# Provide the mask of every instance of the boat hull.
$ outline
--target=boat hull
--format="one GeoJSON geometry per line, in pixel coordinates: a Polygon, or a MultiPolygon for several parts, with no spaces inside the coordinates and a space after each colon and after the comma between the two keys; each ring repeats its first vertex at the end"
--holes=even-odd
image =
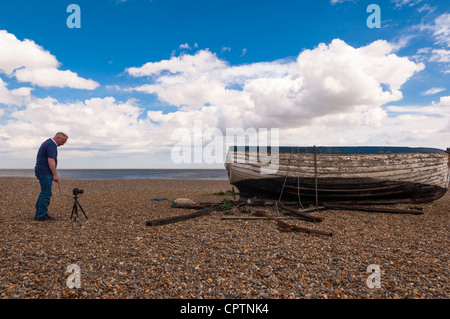
{"type": "Polygon", "coordinates": [[[289,201],[298,201],[302,203],[317,202],[332,202],[364,204],[424,203],[440,199],[448,190],[449,162],[447,152],[435,149],[391,148],[387,147],[317,148],[284,147],[279,149],[277,170],[268,174],[261,173],[261,168],[265,166],[257,161],[258,151],[247,149],[231,148],[228,155],[226,166],[231,184],[237,188],[242,199],[255,197],[269,199],[279,199],[289,201]]]}

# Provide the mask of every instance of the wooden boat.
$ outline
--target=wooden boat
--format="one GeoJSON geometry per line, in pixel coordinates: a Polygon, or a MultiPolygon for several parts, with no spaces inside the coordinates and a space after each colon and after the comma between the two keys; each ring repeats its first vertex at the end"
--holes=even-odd
{"type": "Polygon", "coordinates": [[[241,200],[249,198],[257,198],[305,202],[337,203],[366,204],[421,203],[437,200],[445,194],[449,185],[450,152],[432,148],[388,147],[281,147],[275,148],[243,147],[231,146],[227,155],[226,167],[230,183],[238,189],[241,200]],[[271,165],[277,169],[267,170],[268,156],[272,159],[271,165]]]}

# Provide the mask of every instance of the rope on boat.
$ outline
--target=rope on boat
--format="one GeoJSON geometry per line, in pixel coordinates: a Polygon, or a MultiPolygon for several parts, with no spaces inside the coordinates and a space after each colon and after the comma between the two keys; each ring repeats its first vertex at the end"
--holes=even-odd
{"type": "Polygon", "coordinates": [[[285,186],[288,176],[290,169],[291,162],[293,151],[293,147],[290,155],[288,164],[288,168],[286,172],[286,174],[281,191],[279,197],[279,201],[281,201],[281,198],[284,191],[285,186]]]}
{"type": "Polygon", "coordinates": [[[316,147],[314,144],[314,160],[315,178],[315,189],[316,205],[316,209],[318,209],[318,189],[317,172],[317,156],[316,147]]]}
{"type": "MultiPolygon", "coordinates": [[[[304,208],[301,202],[300,195],[300,171],[299,172],[298,170],[297,183],[297,195],[299,204],[302,209],[304,209],[304,208]]],[[[297,155],[299,154],[299,150],[297,145],[296,150],[297,155]]],[[[297,166],[299,170],[300,170],[300,167],[297,162],[297,166]]],[[[298,158],[297,156],[297,160],[298,162],[298,158]]]]}
{"type": "MultiPolygon", "coordinates": [[[[288,169],[287,169],[285,178],[283,184],[280,194],[279,199],[280,202],[284,191],[285,186],[288,176],[290,170],[292,157],[294,152],[294,148],[292,146],[290,157],[289,155],[288,169]]],[[[303,210],[303,206],[301,202],[300,195],[300,175],[298,171],[297,182],[297,193],[299,205],[300,205],[303,210]]],[[[298,147],[297,145],[296,150],[296,154],[299,154],[298,147]]],[[[277,213],[278,211],[278,206],[277,208],[277,213]]],[[[300,166],[298,165],[297,165],[298,167],[300,166]]]]}
{"type": "Polygon", "coordinates": [[[446,186],[448,189],[450,182],[450,148],[446,148],[448,149],[445,151],[448,155],[448,164],[447,162],[448,167],[447,174],[446,182],[446,186]]]}

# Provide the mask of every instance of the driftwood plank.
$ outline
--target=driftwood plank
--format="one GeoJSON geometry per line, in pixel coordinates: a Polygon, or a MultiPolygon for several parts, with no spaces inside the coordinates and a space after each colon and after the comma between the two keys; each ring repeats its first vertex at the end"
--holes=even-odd
{"type": "Polygon", "coordinates": [[[323,218],[318,217],[314,217],[301,212],[300,211],[286,206],[282,203],[279,201],[275,202],[277,203],[278,207],[290,213],[291,214],[296,216],[306,221],[313,222],[319,222],[323,221],[323,218]]]}
{"type": "Polygon", "coordinates": [[[422,215],[423,213],[422,211],[418,210],[414,210],[396,209],[390,208],[372,207],[364,206],[348,205],[329,203],[323,203],[323,206],[330,209],[347,210],[359,211],[368,212],[391,213],[396,214],[407,214],[422,215]]]}
{"type": "Polygon", "coordinates": [[[312,233],[327,236],[332,236],[332,233],[330,232],[323,231],[301,227],[293,225],[290,225],[285,223],[280,220],[277,220],[278,227],[279,231],[284,232],[293,232],[293,231],[297,232],[308,233],[312,233]]]}
{"type": "Polygon", "coordinates": [[[165,218],[148,221],[146,222],[146,226],[157,226],[169,224],[187,220],[207,215],[212,211],[216,209],[217,209],[218,205],[216,206],[212,206],[205,208],[199,210],[193,213],[189,214],[182,215],[165,218]]]}
{"type": "MultiPolygon", "coordinates": [[[[272,218],[270,218],[263,216],[224,216],[220,218],[223,220],[272,220],[272,218]]],[[[288,216],[286,217],[273,217],[273,219],[282,219],[301,220],[301,218],[293,216],[289,217],[288,216]]]]}

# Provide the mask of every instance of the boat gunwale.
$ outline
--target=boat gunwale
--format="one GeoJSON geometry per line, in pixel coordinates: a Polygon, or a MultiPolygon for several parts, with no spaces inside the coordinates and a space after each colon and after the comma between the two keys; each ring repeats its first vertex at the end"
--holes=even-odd
{"type": "Polygon", "coordinates": [[[234,145],[229,147],[229,151],[237,152],[238,151],[260,151],[271,152],[273,148],[280,153],[291,153],[295,154],[299,153],[336,154],[382,154],[405,153],[440,153],[449,154],[444,150],[436,148],[420,147],[410,147],[388,146],[311,146],[280,146],[276,147],[270,146],[238,146],[234,145]]]}

